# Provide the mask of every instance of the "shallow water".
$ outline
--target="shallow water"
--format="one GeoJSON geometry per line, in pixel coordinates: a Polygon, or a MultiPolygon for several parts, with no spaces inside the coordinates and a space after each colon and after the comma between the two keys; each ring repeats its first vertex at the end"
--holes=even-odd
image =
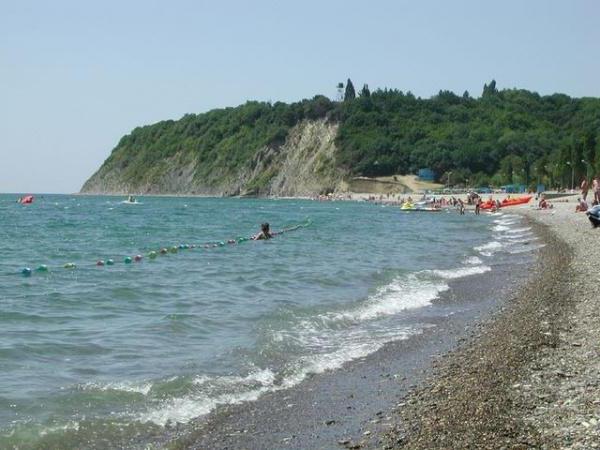
{"type": "Polygon", "coordinates": [[[164,427],[185,423],[224,404],[256,399],[264,392],[292,387],[310,374],[337,368],[344,363],[375,351],[387,342],[409,338],[431,325],[418,318],[456,278],[481,276],[503,262],[540,247],[530,230],[515,215],[460,216],[454,213],[416,214],[365,203],[346,202],[324,203],[296,200],[213,199],[143,197],[138,205],[125,205],[116,197],[44,196],[31,205],[16,205],[14,196],[0,196],[0,240],[4,252],[0,264],[0,325],[4,335],[0,344],[0,447],[60,444],[68,449],[84,445],[139,446],[164,432],[164,427]],[[253,234],[265,220],[276,230],[308,221],[312,224],[266,242],[243,242],[214,247],[212,243],[253,234]],[[150,260],[147,252],[182,244],[196,246],[150,260]],[[144,255],[141,263],[124,264],[125,256],[144,255]],[[114,266],[96,267],[97,259],[116,261],[114,266]],[[33,269],[31,277],[20,274],[24,266],[33,269]],[[47,273],[34,270],[42,263],[50,268],[47,273]],[[76,263],[76,270],[62,268],[68,262],[76,263]]]}

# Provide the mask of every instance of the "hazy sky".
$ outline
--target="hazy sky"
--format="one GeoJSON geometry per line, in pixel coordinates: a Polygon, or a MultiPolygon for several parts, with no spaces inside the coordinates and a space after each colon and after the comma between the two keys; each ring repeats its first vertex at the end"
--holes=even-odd
{"type": "Polygon", "coordinates": [[[520,87],[546,94],[560,92],[575,96],[600,96],[600,0],[408,1],[281,1],[151,1],[52,1],[0,0],[0,192],[75,192],[105,159],[121,137],[136,126],[220,107],[237,105],[250,99],[294,101],[320,93],[334,98],[336,83],[350,77],[358,89],[365,82],[372,88],[391,86],[426,98],[443,89],[480,96],[483,84],[495,77],[499,88],[520,87]]]}

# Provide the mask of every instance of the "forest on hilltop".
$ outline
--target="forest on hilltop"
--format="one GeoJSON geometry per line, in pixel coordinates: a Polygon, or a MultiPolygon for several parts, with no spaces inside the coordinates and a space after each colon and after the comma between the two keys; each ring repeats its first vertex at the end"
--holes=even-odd
{"type": "MultiPolygon", "coordinates": [[[[409,92],[391,89],[378,89],[371,92],[366,84],[357,94],[348,79],[343,100],[335,101],[321,95],[292,104],[250,101],[235,108],[218,109],[199,114],[189,114],[176,121],[169,120],[137,128],[121,139],[103,166],[119,168],[127,182],[132,183],[154,171],[159,171],[162,163],[174,156],[195,162],[195,177],[210,180],[213,176],[233,175],[242,167],[255,165],[255,154],[266,147],[278,150],[286,140],[290,129],[302,121],[322,119],[338,124],[336,165],[352,176],[378,176],[415,173],[420,168],[432,168],[438,180],[455,185],[492,186],[514,183],[529,184],[544,183],[548,186],[570,186],[571,178],[600,173],[600,98],[572,98],[562,93],[544,96],[522,89],[497,89],[495,80],[485,85],[481,96],[475,99],[467,92],[461,95],[444,90],[429,99],[417,98],[409,92]]],[[[265,174],[259,183],[268,183],[271,175],[265,174]]]]}

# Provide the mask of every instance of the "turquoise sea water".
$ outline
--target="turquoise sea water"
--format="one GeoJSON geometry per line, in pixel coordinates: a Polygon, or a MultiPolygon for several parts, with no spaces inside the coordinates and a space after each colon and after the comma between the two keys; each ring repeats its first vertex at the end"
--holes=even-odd
{"type": "Polygon", "coordinates": [[[460,216],[456,213],[406,214],[395,208],[355,202],[322,203],[299,200],[213,199],[143,197],[138,205],[124,205],[118,197],[39,196],[32,205],[15,204],[16,196],[2,195],[0,199],[0,330],[0,448],[58,445],[62,448],[143,446],[169,428],[206,414],[220,405],[258,398],[264,392],[286,388],[301,382],[308,374],[337,369],[345,362],[367,355],[391,340],[407,339],[431,325],[418,314],[433,305],[452,279],[480,275],[492,269],[499,255],[531,250],[532,232],[514,216],[460,216]],[[308,221],[311,225],[268,241],[239,243],[207,248],[203,244],[252,235],[267,220],[274,230],[308,221]],[[150,260],[147,252],[182,244],[197,246],[150,260]],[[143,254],[142,263],[123,264],[123,258],[143,254]],[[115,266],[96,267],[97,259],[115,259],[115,266]],[[41,263],[49,267],[48,273],[34,271],[41,263]],[[20,273],[25,266],[34,270],[28,278],[20,273]],[[77,264],[73,271],[62,267],[69,262],[77,264]]]}

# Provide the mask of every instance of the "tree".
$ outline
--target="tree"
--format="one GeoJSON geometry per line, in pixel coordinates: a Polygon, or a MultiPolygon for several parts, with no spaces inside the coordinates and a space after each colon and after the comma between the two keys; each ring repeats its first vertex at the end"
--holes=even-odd
{"type": "Polygon", "coordinates": [[[483,90],[482,97],[485,97],[494,95],[498,92],[496,88],[496,81],[492,80],[489,85],[485,84],[483,90]]]}
{"type": "Polygon", "coordinates": [[[369,89],[368,84],[364,84],[363,87],[360,92],[360,96],[363,97],[370,97],[371,94],[369,89]]]}
{"type": "Polygon", "coordinates": [[[344,97],[344,101],[347,101],[355,99],[356,95],[354,87],[352,81],[348,78],[346,85],[345,93],[344,97]]]}

